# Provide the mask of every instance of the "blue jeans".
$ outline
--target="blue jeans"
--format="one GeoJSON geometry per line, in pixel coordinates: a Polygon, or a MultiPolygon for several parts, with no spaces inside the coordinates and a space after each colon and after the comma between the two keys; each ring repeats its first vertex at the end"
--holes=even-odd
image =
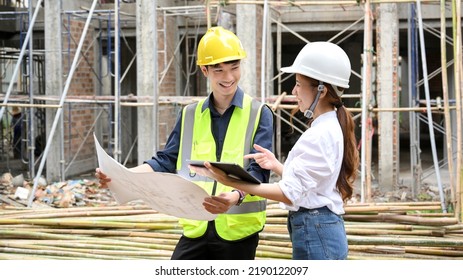
{"type": "Polygon", "coordinates": [[[288,217],[288,222],[287,224],[293,248],[293,259],[298,260],[333,260],[346,259],[348,252],[348,247],[347,238],[344,226],[344,221],[342,217],[332,212],[326,207],[322,207],[315,209],[308,209],[302,208],[297,211],[290,211],[288,217]]]}

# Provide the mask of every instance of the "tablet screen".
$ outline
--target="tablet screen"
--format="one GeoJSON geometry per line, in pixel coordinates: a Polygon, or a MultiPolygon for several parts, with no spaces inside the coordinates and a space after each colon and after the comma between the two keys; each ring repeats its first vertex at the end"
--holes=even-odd
{"type": "MultiPolygon", "coordinates": [[[[256,178],[239,165],[235,163],[215,162],[210,162],[213,166],[218,168],[225,172],[228,176],[251,183],[258,184],[262,183],[256,178]]],[[[194,166],[204,166],[204,161],[196,160],[187,160],[187,164],[194,166]]]]}

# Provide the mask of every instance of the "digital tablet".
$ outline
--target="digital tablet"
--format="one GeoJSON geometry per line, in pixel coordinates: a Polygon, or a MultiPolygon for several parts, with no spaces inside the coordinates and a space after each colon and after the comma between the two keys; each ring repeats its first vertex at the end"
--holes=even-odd
{"type": "MultiPolygon", "coordinates": [[[[239,180],[245,181],[250,183],[259,184],[261,183],[261,181],[253,176],[253,175],[249,173],[243,168],[239,165],[235,163],[215,162],[210,162],[211,165],[220,169],[226,173],[229,176],[239,180]]],[[[188,165],[204,167],[204,161],[198,160],[187,160],[188,165]]]]}

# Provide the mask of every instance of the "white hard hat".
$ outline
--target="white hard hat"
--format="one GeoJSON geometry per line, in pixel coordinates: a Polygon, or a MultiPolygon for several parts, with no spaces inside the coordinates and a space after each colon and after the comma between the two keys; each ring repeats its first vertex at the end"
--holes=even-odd
{"type": "Polygon", "coordinates": [[[345,51],[335,44],[328,42],[312,42],[305,45],[303,49],[298,54],[292,66],[280,68],[282,72],[299,74],[336,86],[344,88],[349,88],[349,80],[351,72],[351,63],[345,51]]]}

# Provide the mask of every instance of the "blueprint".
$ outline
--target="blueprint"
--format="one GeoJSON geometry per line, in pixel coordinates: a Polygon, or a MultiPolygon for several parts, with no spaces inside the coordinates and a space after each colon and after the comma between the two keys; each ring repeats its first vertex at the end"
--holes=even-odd
{"type": "Polygon", "coordinates": [[[202,204],[204,200],[208,195],[204,190],[194,183],[183,178],[176,174],[156,172],[151,172],[141,173],[132,171],[127,168],[108,155],[101,146],[95,136],[94,136],[100,170],[108,176],[111,180],[108,185],[117,202],[121,204],[136,200],[142,200],[153,209],[159,212],[181,218],[185,218],[199,220],[212,220],[217,216],[205,210],[202,204]]]}

